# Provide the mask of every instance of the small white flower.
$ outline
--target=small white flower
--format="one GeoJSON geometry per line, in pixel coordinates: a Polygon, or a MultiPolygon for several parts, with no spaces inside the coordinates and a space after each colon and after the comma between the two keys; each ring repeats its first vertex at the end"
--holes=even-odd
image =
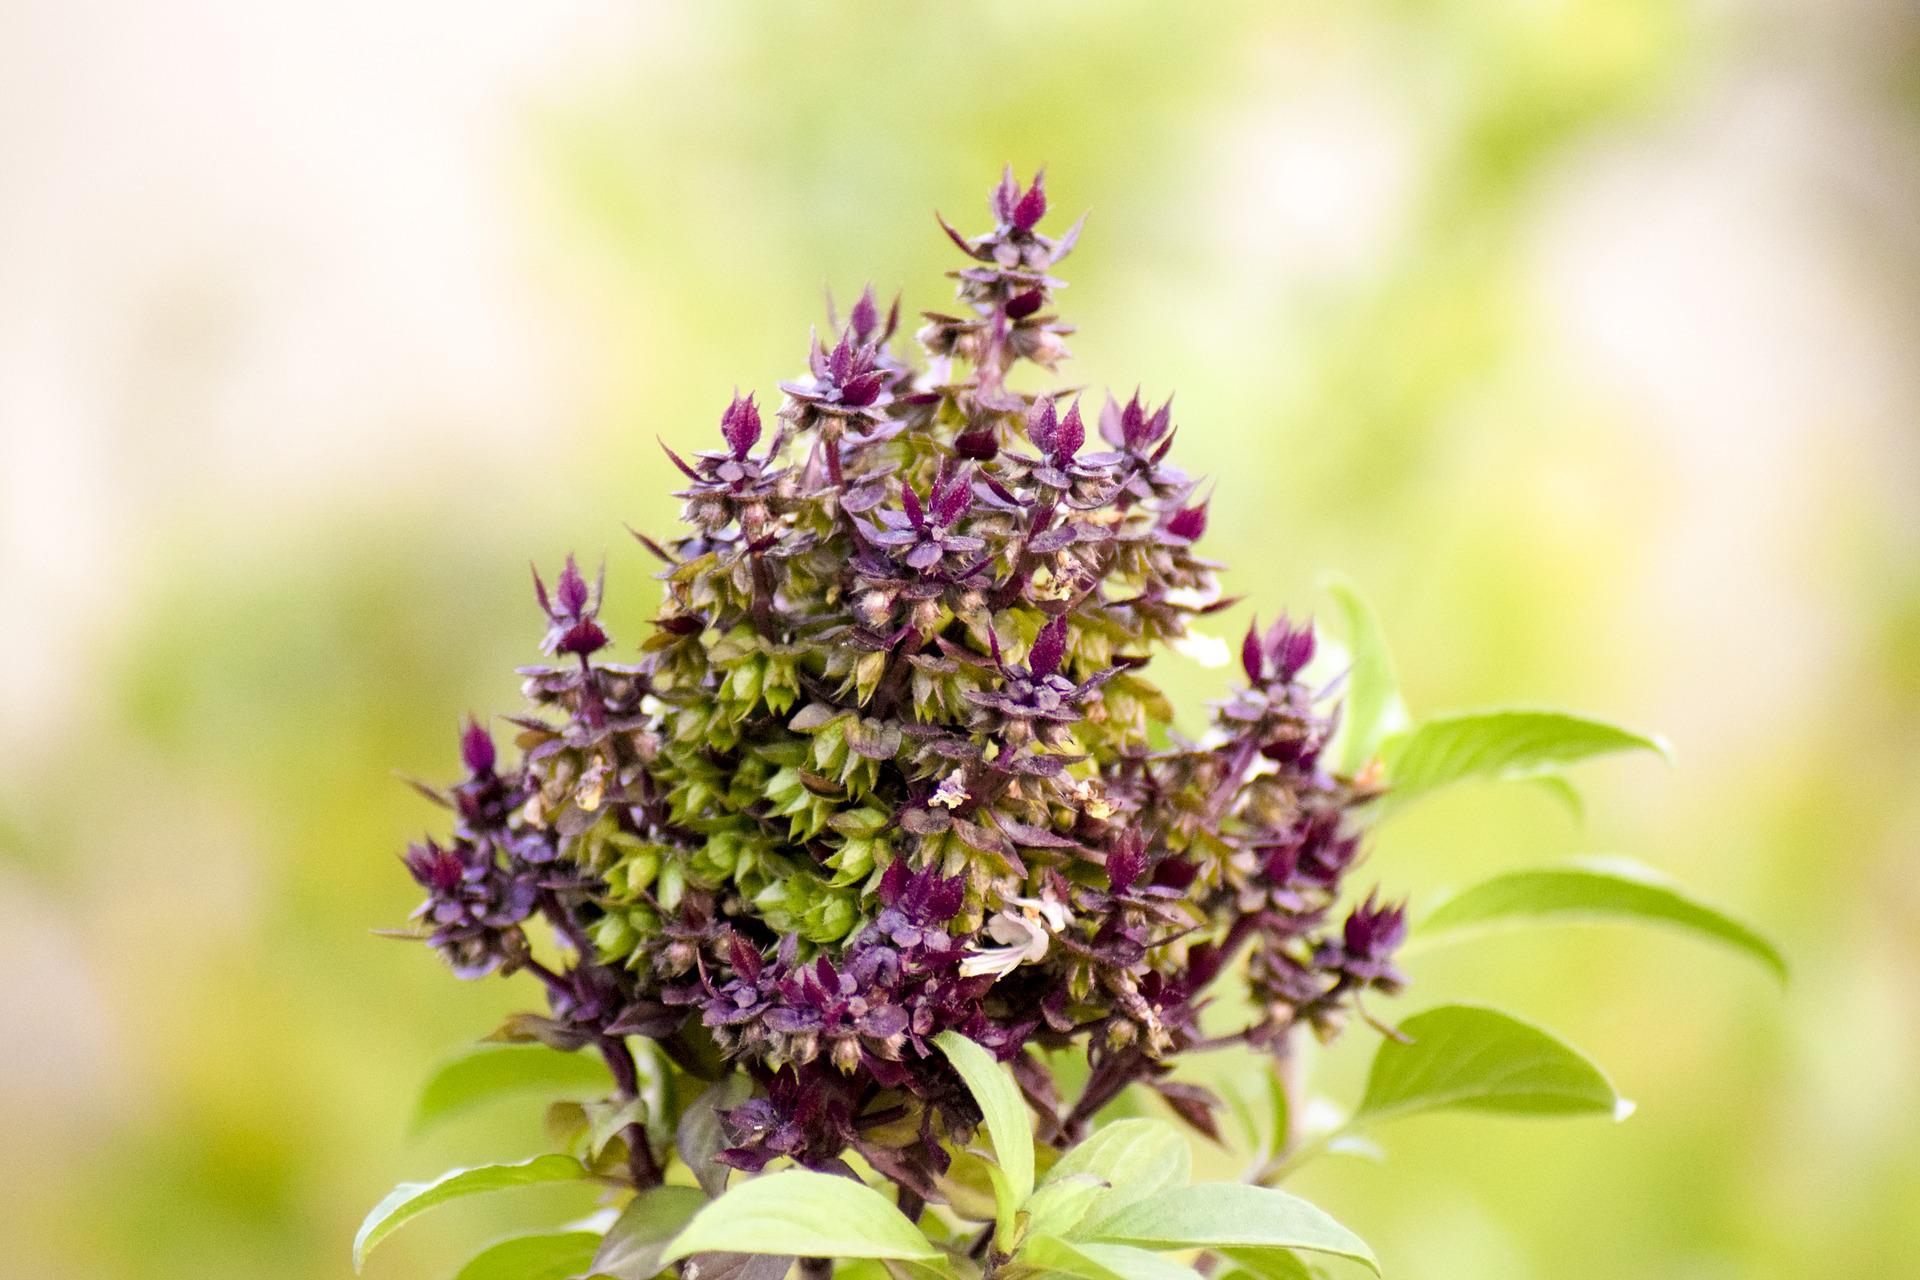
{"type": "Polygon", "coordinates": [[[940,782],[929,802],[930,804],[944,807],[950,810],[958,808],[970,798],[961,773],[955,773],[949,775],[940,782]]]}
{"type": "Polygon", "coordinates": [[[996,975],[1003,976],[1021,965],[1040,962],[1048,952],[1051,935],[1065,929],[1071,918],[1064,905],[1051,899],[1011,898],[1008,905],[988,922],[986,931],[991,938],[1003,945],[974,952],[961,961],[960,972],[962,976],[996,975]]]}

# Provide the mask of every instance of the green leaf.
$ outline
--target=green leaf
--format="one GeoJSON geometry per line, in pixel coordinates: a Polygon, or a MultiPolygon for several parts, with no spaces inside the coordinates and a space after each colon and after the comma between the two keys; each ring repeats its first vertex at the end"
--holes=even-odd
{"type": "Polygon", "coordinates": [[[636,1097],[624,1100],[613,1099],[585,1104],[583,1110],[589,1124],[587,1145],[588,1159],[596,1162],[610,1143],[631,1125],[639,1124],[644,1126],[649,1110],[643,1098],[636,1097]]]}
{"type": "Polygon", "coordinates": [[[414,1217],[441,1204],[470,1195],[521,1186],[586,1179],[589,1173],[578,1161],[566,1155],[550,1154],[513,1164],[499,1164],[452,1170],[430,1183],[401,1183],[376,1206],[362,1223],[353,1244],[353,1259],[356,1272],[362,1268],[366,1257],[389,1235],[414,1217]]]}
{"type": "Polygon", "coordinates": [[[1224,1251],[1224,1256],[1238,1268],[1256,1280],[1314,1280],[1315,1272],[1291,1252],[1279,1249],[1234,1249],[1224,1251]]]}
{"type": "Polygon", "coordinates": [[[741,1074],[732,1074],[707,1088],[687,1106],[678,1122],[675,1145],[676,1154],[686,1163],[703,1189],[712,1197],[724,1192],[730,1169],[717,1161],[718,1153],[731,1145],[721,1126],[718,1112],[741,1106],[751,1094],[752,1080],[741,1074]]]}
{"type": "Polygon", "coordinates": [[[1626,751],[1647,750],[1671,759],[1671,752],[1664,740],[1603,721],[1561,711],[1541,710],[1499,710],[1435,717],[1388,741],[1383,749],[1390,800],[1399,803],[1461,781],[1534,778],[1587,758],[1626,751]]]}
{"type": "Polygon", "coordinates": [[[985,1124],[993,1143],[995,1156],[1008,1185],[1008,1193],[1015,1207],[1024,1202],[1035,1186],[1032,1118],[1011,1076],[989,1051],[951,1029],[937,1036],[935,1041],[963,1079],[983,1113],[985,1124]]]}
{"type": "Polygon", "coordinates": [[[1066,1152],[1046,1176],[1047,1188],[1076,1177],[1089,1175],[1107,1185],[1093,1210],[1103,1219],[1119,1208],[1163,1191],[1186,1186],[1191,1174],[1191,1150],[1183,1135],[1163,1119],[1122,1119],[1102,1128],[1066,1152]]]}
{"type": "Polygon", "coordinates": [[[742,1181],[700,1210],[661,1258],[668,1263],[703,1251],[841,1258],[871,1258],[932,1261],[943,1255],[883,1194],[850,1178],[796,1169],[742,1181]]]}
{"type": "Polygon", "coordinates": [[[1159,1250],[1245,1248],[1300,1249],[1354,1259],[1378,1273],[1378,1263],[1364,1242],[1324,1212],[1304,1200],[1270,1188],[1234,1183],[1206,1183],[1160,1193],[1121,1209],[1083,1233],[1087,1239],[1159,1250]]]}
{"type": "Polygon", "coordinates": [[[1586,816],[1586,807],[1584,798],[1575,784],[1562,773],[1548,771],[1531,777],[1525,780],[1560,806],[1576,826],[1584,825],[1586,816]]]}
{"type": "Polygon", "coordinates": [[[1361,1104],[1349,1123],[1350,1128],[1419,1112],[1447,1108],[1520,1115],[1612,1114],[1623,1119],[1628,1109],[1599,1067],[1575,1049],[1543,1029],[1494,1009],[1463,1004],[1438,1006],[1405,1019],[1399,1029],[1412,1043],[1385,1040],[1375,1055],[1361,1104]]]}
{"type": "Polygon", "coordinates": [[[1197,1274],[1191,1267],[1163,1258],[1152,1252],[1130,1246],[1095,1242],[1071,1242],[1045,1233],[1029,1237],[1019,1250],[1018,1260],[1032,1266],[1086,1280],[1196,1280],[1197,1274]]]}
{"type": "Polygon", "coordinates": [[[1519,870],[1492,877],[1446,900],[1420,923],[1416,936],[1463,933],[1538,922],[1639,921],[1683,929],[1742,951],[1763,964],[1783,983],[1788,979],[1788,965],[1778,948],[1756,930],[1729,915],[1703,903],[1660,874],[1637,863],[1616,859],[1578,859],[1567,864],[1519,870]]]}
{"type": "Polygon", "coordinates": [[[520,1236],[498,1242],[474,1257],[459,1272],[455,1280],[565,1280],[588,1269],[600,1239],[596,1233],[585,1231],[565,1231],[520,1236]]]}
{"type": "Polygon", "coordinates": [[[1350,661],[1342,710],[1341,746],[1336,768],[1343,774],[1355,774],[1374,758],[1381,744],[1390,736],[1403,731],[1411,722],[1400,691],[1393,661],[1378,619],[1368,602],[1348,580],[1334,575],[1324,583],[1342,615],[1350,661]]]}
{"type": "Polygon", "coordinates": [[[634,1197],[611,1226],[592,1258],[592,1274],[620,1280],[650,1280],[664,1269],[664,1255],[668,1246],[708,1201],[707,1196],[697,1188],[659,1185],[634,1197]]]}
{"type": "Polygon", "coordinates": [[[1106,1183],[1091,1174],[1079,1174],[1060,1180],[1048,1179],[1026,1201],[1025,1210],[1028,1220],[1026,1230],[1030,1233],[1069,1236],[1075,1226],[1084,1220],[1108,1190],[1106,1183]]]}
{"type": "Polygon", "coordinates": [[[562,1052],[537,1043],[525,1044],[488,1044],[476,1046],[438,1064],[421,1090],[410,1126],[416,1134],[497,1098],[532,1093],[586,1098],[611,1090],[613,1083],[605,1064],[594,1055],[562,1052]]]}

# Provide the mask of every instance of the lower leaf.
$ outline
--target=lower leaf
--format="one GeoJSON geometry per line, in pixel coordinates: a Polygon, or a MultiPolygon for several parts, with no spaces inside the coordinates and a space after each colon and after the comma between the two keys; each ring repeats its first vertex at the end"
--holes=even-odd
{"type": "Polygon", "coordinates": [[[1199,1184],[1163,1193],[1133,1204],[1082,1232],[1089,1241],[1133,1245],[1156,1250],[1247,1248],[1283,1248],[1325,1253],[1355,1260],[1378,1273],[1378,1263],[1368,1245],[1333,1218],[1304,1200],[1270,1188],[1233,1183],[1199,1184]]]}
{"type": "Polygon", "coordinates": [[[414,1217],[441,1204],[470,1195],[527,1185],[582,1180],[590,1176],[584,1166],[571,1157],[552,1153],[514,1164],[500,1164],[453,1170],[430,1183],[401,1183],[368,1214],[357,1234],[353,1246],[353,1262],[356,1272],[362,1269],[366,1258],[385,1238],[414,1217]]]}
{"type": "Polygon", "coordinates": [[[601,1237],[591,1231],[566,1231],[522,1236],[500,1241],[474,1257],[458,1272],[456,1280],[565,1280],[586,1270],[592,1261],[601,1237]]]}

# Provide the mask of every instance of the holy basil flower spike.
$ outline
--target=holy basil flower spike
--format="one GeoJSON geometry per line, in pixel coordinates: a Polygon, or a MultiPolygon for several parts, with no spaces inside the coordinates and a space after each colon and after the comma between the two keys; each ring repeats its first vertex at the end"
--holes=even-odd
{"type": "MultiPolygon", "coordinates": [[[[1595,755],[1660,745],[1647,736],[1560,712],[1493,712],[1409,724],[1373,613],[1341,587],[1350,662],[1296,613],[1249,624],[1218,702],[1180,716],[1154,680],[1166,650],[1229,656],[1219,564],[1205,554],[1214,513],[1246,498],[1201,488],[1174,457],[1181,427],[1171,395],[1084,389],[1048,377],[1068,356],[1058,276],[1081,227],[1061,227],[1045,178],[1008,171],[989,193],[990,226],[970,234],[941,221],[958,252],[953,312],[929,311],[911,343],[871,291],[793,350],[802,367],[777,393],[716,390],[704,421],[665,428],[659,478],[682,503],[676,536],[637,535],[650,557],[587,577],[572,554],[534,579],[520,711],[495,735],[471,720],[453,742],[466,777],[432,796],[451,822],[402,854],[423,897],[411,928],[462,978],[515,974],[545,999],[495,1033],[510,1044],[441,1070],[421,1115],[446,1115],[483,1098],[545,1090],[557,1154],[405,1186],[368,1221],[361,1254],[408,1217],[452,1195],[540,1181],[589,1181],[618,1216],[483,1253],[487,1267],[562,1265],[597,1231],[593,1267],[614,1277],[776,1280],[794,1259],[810,1280],[839,1263],[861,1275],[1176,1280],[1193,1272],[1163,1253],[1199,1250],[1275,1275],[1302,1249],[1374,1264],[1368,1249],[1323,1212],[1264,1186],[1189,1186],[1188,1129],[1217,1141],[1219,1093],[1184,1068],[1197,1051],[1230,1049],[1282,1099],[1250,1170],[1271,1177],[1313,1145],[1297,1077],[1304,1037],[1332,1040],[1357,1023],[1386,1033],[1361,1121],[1432,1105],[1591,1110],[1614,1097],[1596,1068],[1501,1014],[1431,1011],[1395,1030],[1389,999],[1403,991],[1408,902],[1364,865],[1367,819],[1401,799],[1474,778],[1539,777],[1595,755]],[[1484,1050],[1532,1063],[1543,1090],[1473,1094],[1484,1050]],[[615,635],[608,593],[643,594],[637,574],[655,574],[660,602],[650,627],[615,635]],[[1141,1106],[1172,1117],[1101,1123],[1134,1084],[1141,1106]]],[[[1753,948],[1733,925],[1639,885],[1608,884],[1606,899],[1753,948]]],[[[1518,911],[1499,885],[1439,916],[1465,928],[1518,911]]],[[[1595,885],[1553,882],[1527,899],[1558,911],[1602,902],[1595,885]]]]}

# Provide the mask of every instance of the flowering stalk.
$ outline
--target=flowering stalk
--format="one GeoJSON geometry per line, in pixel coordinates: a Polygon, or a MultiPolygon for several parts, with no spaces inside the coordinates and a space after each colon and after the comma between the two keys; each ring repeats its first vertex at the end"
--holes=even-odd
{"type": "MultiPolygon", "coordinates": [[[[1042,177],[1023,187],[1008,172],[989,200],[997,225],[971,238],[942,223],[962,254],[958,314],[926,313],[919,369],[894,350],[898,305],[884,318],[868,289],[837,334],[813,339],[806,377],[786,384],[770,438],[754,397],[735,397],[720,416],[720,448],[668,459],[684,478],[682,536],[646,546],[664,562],[665,599],[635,664],[609,662],[601,599],[570,557],[552,587],[534,574],[552,664],[521,669],[531,714],[513,719],[521,758],[508,769],[478,724],[461,735],[468,779],[441,797],[456,813],[453,843],[416,845],[407,864],[429,895],[418,916],[461,977],[531,967],[546,979],[551,1016],[518,1020],[517,1034],[605,1053],[624,1096],[635,1092],[624,1036],[647,1036],[687,1070],[745,1073],[752,1093],[725,1111],[725,1164],[755,1170],[777,1156],[833,1170],[854,1150],[913,1197],[938,1200],[947,1139],[978,1118],[932,1038],[955,1029],[1034,1075],[1029,1049],[1083,1047],[1093,1071],[1071,1106],[1030,1089],[1047,1140],[1069,1145],[1099,1108],[1134,1081],[1152,1085],[1196,1127],[1213,1132],[1212,1096],[1166,1079],[1172,1059],[1203,1041],[1195,1020],[1207,989],[1242,957],[1256,1018],[1226,1038],[1275,1049],[1293,1026],[1333,1035],[1363,990],[1395,991],[1403,911],[1375,900],[1335,912],[1360,848],[1351,815],[1374,790],[1324,763],[1332,707],[1306,677],[1314,631],[1283,621],[1245,637],[1242,687],[1216,708],[1206,740],[1183,740],[1147,670],[1155,654],[1227,604],[1198,545],[1208,520],[1193,481],[1171,463],[1172,403],[1105,400],[1091,452],[1079,394],[1013,389],[1020,364],[1057,369],[1070,331],[1051,309],[1078,227],[1050,238],[1042,177]],[[569,955],[563,973],[533,964],[523,925],[543,915],[569,955]]],[[[657,1182],[659,1162],[640,1125],[629,1131],[632,1181],[657,1182]]]]}
{"type": "MultiPolygon", "coordinates": [[[[994,227],[972,238],[940,222],[962,255],[956,313],[924,312],[917,362],[898,350],[899,304],[882,314],[870,288],[810,351],[769,424],[754,396],[735,395],[720,414],[718,448],[667,458],[683,480],[680,536],[640,542],[662,562],[663,603],[629,663],[600,618],[606,589],[568,558],[552,583],[533,573],[548,662],[525,667],[511,763],[476,721],[459,734],[465,779],[428,795],[452,812],[450,833],[410,847],[404,864],[425,892],[415,930],[463,978],[527,971],[543,985],[546,1009],[516,1016],[493,1037],[601,1057],[613,1097],[554,1109],[567,1152],[400,1186],[363,1224],[355,1260],[414,1212],[452,1196],[545,1180],[600,1179],[626,1203],[602,1239],[578,1230],[504,1242],[462,1274],[588,1274],[647,1280],[678,1264],[682,1280],[828,1277],[840,1258],[910,1262],[946,1279],[1164,1274],[1154,1251],[1219,1253],[1250,1274],[1300,1274],[1297,1249],[1378,1265],[1352,1232],[1271,1185],[1360,1126],[1445,1105],[1522,1114],[1619,1113],[1620,1099],[1597,1066],[1541,1028],[1480,1005],[1438,1005],[1384,1027],[1360,1002],[1400,991],[1406,907],[1350,888],[1363,854],[1358,817],[1466,779],[1542,778],[1588,756],[1664,745],[1616,725],[1560,712],[1497,710],[1410,723],[1370,611],[1345,588],[1347,724],[1316,677],[1317,633],[1284,617],[1243,637],[1238,682],[1197,740],[1183,736],[1149,671],[1158,652],[1197,641],[1196,622],[1228,607],[1205,556],[1208,502],[1172,460],[1173,404],[1036,386],[1069,355],[1053,301],[1080,227],[1049,236],[1043,179],[1022,186],[1009,171],[989,196],[994,227]],[[1215,1095],[1174,1071],[1183,1056],[1232,1046],[1269,1075],[1271,1119],[1250,1124],[1247,1186],[1185,1187],[1186,1140],[1163,1121],[1129,1119],[1094,1134],[1101,1110],[1138,1084],[1200,1133],[1220,1138],[1215,1095]],[[1312,1128],[1302,1094],[1302,1037],[1335,1037],[1356,1015],[1383,1032],[1362,1098],[1339,1129],[1312,1128]],[[1064,1098],[1045,1053],[1085,1055],[1078,1095],[1064,1098]],[[1226,987],[1248,1016],[1202,1030],[1201,1011],[1226,987]]],[[[1422,934],[1522,919],[1637,917],[1692,929],[1785,971],[1770,943],[1643,869],[1610,861],[1510,873],[1456,895],[1422,920],[1422,934]]]]}

